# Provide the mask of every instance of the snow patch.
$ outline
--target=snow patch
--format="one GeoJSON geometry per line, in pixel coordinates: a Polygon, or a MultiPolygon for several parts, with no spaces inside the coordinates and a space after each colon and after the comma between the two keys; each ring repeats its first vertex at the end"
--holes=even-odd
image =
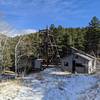
{"type": "MultiPolygon", "coordinates": [[[[66,75],[60,74],[59,76],[59,73],[65,73],[60,70],[60,69],[53,68],[49,68],[39,73],[35,73],[23,78],[22,81],[22,86],[19,91],[15,98],[9,100],[91,100],[89,99],[93,98],[93,100],[100,100],[100,80],[98,80],[95,76],[89,75],[69,75],[71,74],[66,75]]],[[[2,100],[3,95],[1,91],[0,100],[2,100]]],[[[4,99],[7,100],[9,99],[4,99]]]]}

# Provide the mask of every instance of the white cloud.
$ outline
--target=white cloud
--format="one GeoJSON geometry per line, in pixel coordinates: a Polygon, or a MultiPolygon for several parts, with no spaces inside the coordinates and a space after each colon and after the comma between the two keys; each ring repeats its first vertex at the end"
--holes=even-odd
{"type": "Polygon", "coordinates": [[[30,29],[16,29],[8,23],[2,19],[0,19],[0,33],[5,34],[8,36],[14,37],[14,36],[27,34],[32,33],[34,33],[38,31],[34,29],[32,29],[28,28],[30,29]]]}
{"type": "Polygon", "coordinates": [[[10,35],[8,34],[14,30],[14,28],[5,21],[1,19],[0,20],[0,32],[1,34],[10,35]]]}
{"type": "Polygon", "coordinates": [[[37,31],[34,29],[26,29],[22,30],[22,31],[27,34],[28,33],[35,33],[37,31]]]}
{"type": "Polygon", "coordinates": [[[8,33],[9,35],[9,36],[13,37],[23,35],[33,33],[37,32],[37,30],[33,29],[27,29],[17,30],[18,29],[14,30],[8,33]]]}
{"type": "Polygon", "coordinates": [[[9,31],[7,30],[3,30],[1,31],[0,29],[0,33],[5,34],[8,36],[13,37],[23,35],[33,33],[38,32],[34,29],[28,29],[18,30],[14,29],[9,31]]]}

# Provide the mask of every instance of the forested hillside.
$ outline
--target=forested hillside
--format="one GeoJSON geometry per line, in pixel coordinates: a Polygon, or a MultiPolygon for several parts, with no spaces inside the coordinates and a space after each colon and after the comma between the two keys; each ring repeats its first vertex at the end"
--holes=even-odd
{"type": "MultiPolygon", "coordinates": [[[[70,47],[71,47],[71,46],[84,51],[93,55],[97,55],[95,56],[100,57],[100,21],[97,17],[93,17],[92,19],[87,26],[75,28],[65,28],[62,26],[60,25],[56,27],[53,23],[49,28],[51,31],[52,29],[52,33],[55,39],[57,44],[60,51],[61,52],[63,52],[63,55],[65,51],[66,53],[66,49],[70,47]]],[[[14,66],[15,54],[15,47],[18,42],[21,36],[22,38],[23,42],[20,44],[19,48],[20,52],[22,50],[24,51],[19,53],[23,53],[29,57],[30,56],[36,57],[38,54],[38,50],[40,49],[39,45],[40,47],[41,40],[41,36],[39,36],[39,33],[31,33],[27,35],[12,37],[14,38],[9,38],[7,41],[7,45],[5,46],[4,55],[5,62],[3,66],[9,67],[14,66]],[[25,49],[22,48],[25,47],[25,49]]]]}

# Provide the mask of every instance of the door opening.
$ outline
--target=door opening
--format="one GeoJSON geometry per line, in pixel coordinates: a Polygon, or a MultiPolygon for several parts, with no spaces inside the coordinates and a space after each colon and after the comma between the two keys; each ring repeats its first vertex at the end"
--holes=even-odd
{"type": "Polygon", "coordinates": [[[72,73],[75,73],[75,60],[73,60],[72,65],[72,73]]]}

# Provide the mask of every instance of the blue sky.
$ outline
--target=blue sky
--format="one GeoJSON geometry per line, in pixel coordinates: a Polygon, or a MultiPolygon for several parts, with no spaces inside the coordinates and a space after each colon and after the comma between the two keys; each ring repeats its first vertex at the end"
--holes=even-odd
{"type": "Polygon", "coordinates": [[[34,29],[38,30],[39,29],[47,27],[45,26],[48,25],[53,24],[57,25],[61,25],[65,27],[79,27],[86,26],[93,16],[98,16],[96,17],[100,18],[100,0],[0,0],[0,15],[2,15],[4,20],[9,23],[9,24],[17,29],[34,29]]]}

